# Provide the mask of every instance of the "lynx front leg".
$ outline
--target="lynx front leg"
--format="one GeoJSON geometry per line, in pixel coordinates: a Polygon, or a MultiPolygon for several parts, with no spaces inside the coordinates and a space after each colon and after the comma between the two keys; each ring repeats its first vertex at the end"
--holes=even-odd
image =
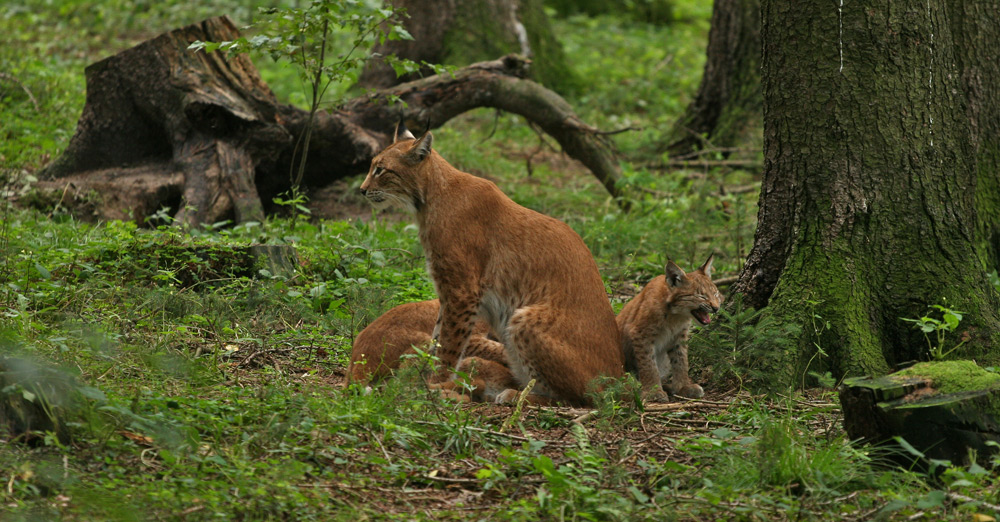
{"type": "Polygon", "coordinates": [[[688,349],[685,336],[684,342],[679,343],[678,346],[669,352],[670,368],[670,381],[668,385],[669,391],[675,395],[690,398],[700,398],[704,396],[704,389],[699,385],[692,382],[689,376],[688,357],[688,349]]]}
{"type": "Polygon", "coordinates": [[[442,296],[441,300],[439,346],[437,354],[441,366],[436,374],[430,378],[430,383],[441,383],[447,381],[469,342],[473,329],[476,317],[477,303],[475,299],[446,298],[442,296]]]}
{"type": "Polygon", "coordinates": [[[647,340],[640,336],[636,338],[626,338],[624,342],[626,346],[626,354],[630,351],[635,361],[636,376],[641,383],[643,400],[654,402],[667,402],[670,398],[661,385],[661,377],[669,369],[662,367],[670,363],[663,358],[656,359],[654,339],[647,340]]]}

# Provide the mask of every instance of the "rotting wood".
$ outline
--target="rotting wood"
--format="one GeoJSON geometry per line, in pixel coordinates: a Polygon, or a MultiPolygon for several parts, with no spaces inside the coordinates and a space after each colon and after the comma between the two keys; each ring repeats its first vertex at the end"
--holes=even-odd
{"type": "MultiPolygon", "coordinates": [[[[1000,443],[1000,422],[996,405],[1000,403],[1000,376],[978,369],[972,361],[949,361],[938,363],[922,363],[910,371],[874,378],[867,377],[847,379],[840,388],[840,399],[843,409],[845,430],[850,438],[873,444],[892,443],[895,437],[901,437],[929,459],[943,459],[959,464],[968,464],[971,449],[982,464],[996,451],[989,441],[1000,443]],[[957,381],[972,385],[965,389],[951,389],[937,373],[944,371],[952,371],[956,368],[965,373],[957,381]]],[[[920,460],[900,449],[896,454],[906,461],[920,460]]]]}
{"type": "MultiPolygon", "coordinates": [[[[292,187],[289,172],[295,147],[309,120],[307,111],[278,102],[247,56],[187,50],[192,41],[232,41],[239,31],[225,15],[171,31],[86,67],[87,99],[75,133],[64,153],[41,173],[36,191],[57,196],[29,198],[37,202],[51,201],[99,219],[130,219],[140,223],[167,206],[177,222],[193,226],[205,223],[260,221],[267,211],[277,210],[271,199],[292,187]]],[[[526,78],[530,60],[511,54],[495,61],[477,63],[447,74],[433,76],[353,99],[334,111],[317,113],[302,188],[320,188],[344,177],[364,173],[374,155],[391,142],[394,126],[403,119],[416,131],[438,128],[460,113],[479,107],[491,107],[519,114],[555,138],[567,154],[585,164],[613,196],[620,196],[616,183],[621,175],[612,145],[598,130],[582,121],[561,96],[526,78]]]]}

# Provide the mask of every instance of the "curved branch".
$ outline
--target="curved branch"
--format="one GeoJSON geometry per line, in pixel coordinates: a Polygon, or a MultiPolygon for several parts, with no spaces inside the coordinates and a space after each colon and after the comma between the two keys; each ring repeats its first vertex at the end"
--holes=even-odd
{"type": "Polygon", "coordinates": [[[567,102],[556,93],[533,81],[524,78],[530,61],[518,55],[507,55],[499,60],[477,63],[454,72],[431,76],[381,91],[372,96],[353,100],[343,107],[343,111],[362,121],[381,120],[382,125],[392,125],[402,117],[413,129],[436,128],[464,112],[481,107],[490,107],[517,114],[534,123],[558,141],[565,152],[585,165],[612,196],[619,198],[622,194],[616,185],[620,178],[620,171],[611,142],[604,137],[604,133],[582,121],[567,102]],[[388,120],[369,113],[381,108],[395,109],[388,120]],[[393,106],[387,105],[392,96],[405,102],[405,106],[393,106]]]}

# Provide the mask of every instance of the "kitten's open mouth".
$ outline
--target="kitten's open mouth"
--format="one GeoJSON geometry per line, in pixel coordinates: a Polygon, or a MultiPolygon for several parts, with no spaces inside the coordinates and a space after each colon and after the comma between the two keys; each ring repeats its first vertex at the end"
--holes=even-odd
{"type": "Polygon", "coordinates": [[[691,311],[692,315],[703,325],[707,325],[711,323],[711,318],[708,312],[700,308],[691,311]]]}

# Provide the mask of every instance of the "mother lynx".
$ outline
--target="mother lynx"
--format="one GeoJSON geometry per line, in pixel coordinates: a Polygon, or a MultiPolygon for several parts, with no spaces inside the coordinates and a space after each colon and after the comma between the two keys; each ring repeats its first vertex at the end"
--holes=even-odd
{"type": "Polygon", "coordinates": [[[537,382],[529,399],[538,402],[561,401],[584,404],[589,383],[600,376],[619,377],[625,373],[619,330],[594,259],[580,237],[567,224],[514,203],[491,182],[457,170],[431,148],[433,136],[428,132],[418,140],[406,130],[375,158],[360,191],[377,207],[396,205],[414,210],[429,271],[441,304],[436,333],[441,346],[438,353],[444,367],[431,381],[442,384],[464,354],[477,317],[487,321],[504,345],[512,373],[522,386],[533,378],[537,382]]]}

